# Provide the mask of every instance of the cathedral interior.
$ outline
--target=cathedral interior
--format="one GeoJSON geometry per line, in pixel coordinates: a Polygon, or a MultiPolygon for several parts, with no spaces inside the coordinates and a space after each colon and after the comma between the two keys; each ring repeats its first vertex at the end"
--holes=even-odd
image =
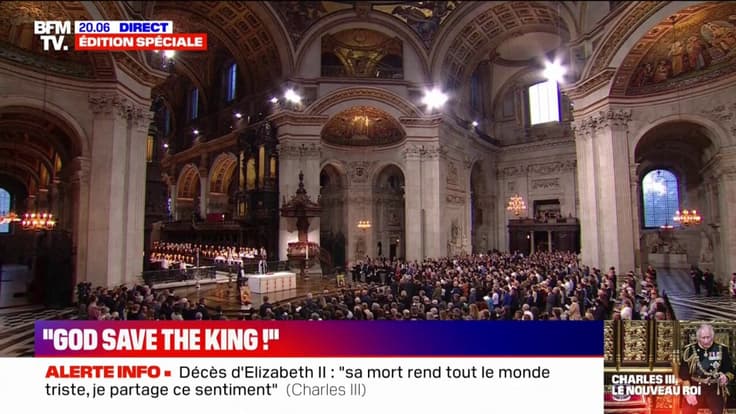
{"type": "MultiPolygon", "coordinates": [[[[688,272],[692,265],[714,274],[716,286],[727,288],[736,264],[736,112],[736,3],[723,2],[643,1],[394,2],[390,1],[242,2],[121,1],[111,2],[7,1],[0,3],[0,239],[0,256],[7,276],[14,268],[33,273],[31,284],[70,297],[80,281],[103,287],[130,285],[173,263],[196,267],[212,263],[231,276],[233,254],[250,267],[264,259],[272,270],[289,270],[302,263],[301,279],[312,276],[308,289],[325,289],[323,279],[336,277],[364,259],[382,257],[410,262],[504,252],[529,254],[575,252],[581,265],[640,274],[653,265],[670,292],[690,293],[688,272]],[[48,52],[34,30],[36,20],[171,20],[176,33],[207,33],[207,51],[48,52]]],[[[21,296],[4,279],[0,308],[21,296]]],[[[685,297],[679,319],[700,316],[685,297]]],[[[714,303],[709,319],[732,314],[714,303]]]]}

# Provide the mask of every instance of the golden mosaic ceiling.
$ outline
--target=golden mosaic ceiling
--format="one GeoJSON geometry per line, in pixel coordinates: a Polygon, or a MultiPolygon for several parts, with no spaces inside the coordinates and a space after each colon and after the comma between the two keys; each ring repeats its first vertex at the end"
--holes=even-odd
{"type": "Polygon", "coordinates": [[[661,93],[668,93],[677,88],[684,88],[728,75],[736,71],[736,3],[702,3],[685,8],[659,23],[645,34],[630,51],[620,66],[613,83],[612,94],[634,96],[661,93]]]}
{"type": "Polygon", "coordinates": [[[364,106],[356,106],[341,112],[331,118],[324,127],[321,135],[326,142],[337,145],[358,146],[388,145],[402,141],[406,136],[400,124],[389,114],[377,108],[364,106]]]}

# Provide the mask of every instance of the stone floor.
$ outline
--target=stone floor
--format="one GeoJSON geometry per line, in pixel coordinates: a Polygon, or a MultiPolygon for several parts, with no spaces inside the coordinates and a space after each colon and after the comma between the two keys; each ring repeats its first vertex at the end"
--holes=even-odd
{"type": "Polygon", "coordinates": [[[704,286],[699,295],[695,294],[693,285],[688,270],[676,269],[668,270],[658,270],[657,283],[661,293],[665,293],[668,297],[676,319],[681,320],[702,320],[706,321],[723,320],[733,320],[736,316],[736,299],[728,296],[720,296],[706,297],[704,286]]]}
{"type": "Polygon", "coordinates": [[[25,294],[27,288],[27,284],[31,282],[31,274],[27,266],[12,264],[4,264],[0,272],[0,309],[10,307],[24,306],[30,303],[29,299],[25,294]]]}

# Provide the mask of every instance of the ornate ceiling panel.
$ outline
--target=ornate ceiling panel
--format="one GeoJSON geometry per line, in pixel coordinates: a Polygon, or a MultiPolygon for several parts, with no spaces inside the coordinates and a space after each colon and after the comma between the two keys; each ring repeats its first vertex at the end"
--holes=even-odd
{"type": "Polygon", "coordinates": [[[372,5],[372,9],[389,14],[402,21],[410,27],[422,40],[426,48],[430,48],[440,28],[447,19],[458,7],[461,1],[433,1],[411,2],[394,2],[382,1],[372,5]]]}
{"type": "Polygon", "coordinates": [[[562,31],[567,32],[567,28],[556,12],[543,5],[530,2],[506,2],[488,8],[480,13],[460,31],[451,44],[444,60],[442,71],[449,87],[454,88],[461,82],[470,69],[470,62],[485,50],[491,49],[510,37],[533,31],[562,31]]]}
{"type": "Polygon", "coordinates": [[[387,145],[399,142],[404,139],[405,134],[400,124],[391,115],[374,107],[356,106],[339,113],[330,119],[322,130],[322,137],[326,142],[337,145],[360,146],[387,145]]]}
{"type": "Polygon", "coordinates": [[[633,96],[672,92],[673,88],[686,88],[696,84],[716,79],[736,72],[736,3],[703,3],[686,8],[655,26],[633,47],[621,65],[613,83],[612,94],[633,96]]]}
{"type": "MultiPolygon", "coordinates": [[[[170,2],[157,2],[153,18],[174,21],[174,31],[201,32],[208,33],[208,49],[212,50],[223,44],[228,49],[241,67],[253,76],[252,83],[260,87],[269,85],[282,74],[282,70],[278,50],[272,36],[264,24],[249,7],[247,2],[189,2],[174,1],[170,2]]],[[[192,54],[187,54],[183,57],[189,60],[187,56],[192,54]]]]}
{"type": "Polygon", "coordinates": [[[101,53],[77,52],[73,51],[73,41],[71,36],[66,36],[64,43],[69,47],[69,51],[54,52],[42,51],[42,41],[33,33],[33,20],[87,20],[91,19],[81,2],[75,1],[58,2],[50,1],[8,1],[0,3],[0,58],[34,67],[39,70],[48,70],[60,75],[83,78],[110,79],[114,77],[112,61],[109,54],[101,53]]]}
{"type": "Polygon", "coordinates": [[[304,34],[313,24],[326,15],[339,11],[353,8],[352,2],[323,1],[280,1],[276,2],[270,2],[271,6],[276,10],[288,32],[294,45],[298,45],[304,34]]]}

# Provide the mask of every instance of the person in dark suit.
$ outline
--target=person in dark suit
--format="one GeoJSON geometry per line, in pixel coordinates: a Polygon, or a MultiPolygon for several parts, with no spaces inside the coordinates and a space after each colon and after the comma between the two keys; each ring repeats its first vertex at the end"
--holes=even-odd
{"type": "Polygon", "coordinates": [[[690,275],[694,286],[695,294],[701,294],[701,284],[703,280],[703,272],[695,265],[691,265],[690,275]]]}

